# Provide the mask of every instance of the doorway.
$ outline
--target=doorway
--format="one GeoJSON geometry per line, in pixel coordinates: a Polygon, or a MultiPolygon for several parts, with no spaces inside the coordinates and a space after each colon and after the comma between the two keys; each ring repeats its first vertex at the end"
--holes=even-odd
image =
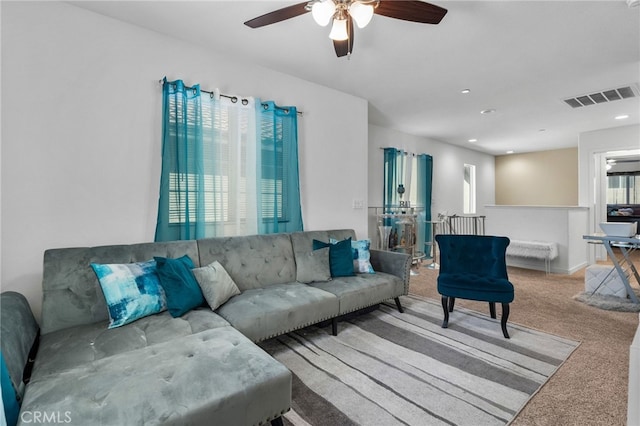
{"type": "MultiPolygon", "coordinates": [[[[602,232],[599,226],[600,222],[615,221],[633,221],[640,211],[640,149],[631,150],[611,151],[594,154],[595,169],[594,190],[594,232],[602,232]]],[[[595,251],[595,260],[606,260],[606,253],[602,247],[597,247],[595,251]]]]}

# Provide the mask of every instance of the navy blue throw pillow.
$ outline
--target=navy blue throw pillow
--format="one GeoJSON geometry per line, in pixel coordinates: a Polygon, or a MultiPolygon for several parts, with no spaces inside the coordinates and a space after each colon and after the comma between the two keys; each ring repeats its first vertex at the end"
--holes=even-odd
{"type": "Polygon", "coordinates": [[[330,272],[332,277],[352,276],[354,275],[353,256],[351,246],[351,237],[333,244],[326,243],[314,239],[312,248],[315,250],[327,247],[329,247],[329,254],[330,272]]]}
{"type": "Polygon", "coordinates": [[[191,270],[194,266],[192,260],[185,254],[182,258],[174,259],[159,257],[154,257],[157,264],[157,273],[159,277],[160,284],[164,290],[167,302],[167,309],[174,318],[179,317],[191,310],[204,304],[205,301],[200,288],[191,270]]]}

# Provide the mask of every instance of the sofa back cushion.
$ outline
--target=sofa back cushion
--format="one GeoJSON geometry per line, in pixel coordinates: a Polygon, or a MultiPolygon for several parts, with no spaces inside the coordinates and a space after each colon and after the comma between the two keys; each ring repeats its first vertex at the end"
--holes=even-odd
{"type": "Polygon", "coordinates": [[[129,245],[118,245],[94,247],[52,249],[45,251],[43,271],[43,300],[41,329],[43,334],[78,325],[89,324],[109,319],[108,310],[100,285],[90,263],[111,264],[140,262],[152,259],[156,256],[171,258],[178,258],[186,254],[191,258],[195,266],[199,266],[198,248],[196,241],[176,241],[172,242],[146,243],[129,245]]]}
{"type": "Polygon", "coordinates": [[[259,288],[274,284],[282,284],[296,282],[296,266],[289,234],[268,234],[262,235],[209,238],[197,240],[201,265],[207,265],[217,260],[224,268],[241,291],[259,288]]]}

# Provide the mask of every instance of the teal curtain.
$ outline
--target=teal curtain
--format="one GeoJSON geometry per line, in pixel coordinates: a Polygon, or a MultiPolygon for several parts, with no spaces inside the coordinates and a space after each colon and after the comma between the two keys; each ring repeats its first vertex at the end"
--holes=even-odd
{"type": "Polygon", "coordinates": [[[303,225],[300,201],[298,158],[297,123],[297,110],[294,106],[281,107],[270,101],[262,102],[258,127],[259,131],[260,148],[258,152],[258,162],[260,169],[257,175],[258,179],[258,226],[261,234],[302,231],[303,225]]]}
{"type": "MultiPolygon", "coordinates": [[[[405,166],[406,152],[393,148],[384,148],[384,158],[383,209],[383,213],[393,213],[395,208],[399,207],[400,201],[398,191],[399,185],[405,185],[404,179],[405,177],[405,166]]],[[[391,220],[385,219],[385,225],[391,225],[391,220]]],[[[405,194],[406,200],[410,194],[405,194]]]]}
{"type": "Polygon", "coordinates": [[[201,91],[198,85],[189,88],[180,80],[169,82],[164,79],[163,91],[162,166],[158,214],[155,241],[164,241],[198,239],[208,237],[299,231],[303,229],[300,199],[298,165],[297,112],[296,107],[278,107],[272,102],[261,102],[252,98],[242,99],[201,91]]]}
{"type": "Polygon", "coordinates": [[[162,165],[158,216],[155,239],[159,241],[199,239],[205,237],[204,180],[203,135],[201,107],[201,94],[199,85],[187,88],[181,80],[169,82],[165,78],[163,87],[162,165]]]}
{"type": "Polygon", "coordinates": [[[398,207],[399,203],[397,189],[399,184],[401,184],[402,175],[400,159],[402,155],[401,151],[395,148],[384,148],[384,181],[383,185],[384,189],[383,194],[383,203],[384,213],[392,213],[393,207],[398,207]]]}
{"type": "Polygon", "coordinates": [[[416,193],[418,206],[422,206],[423,210],[418,213],[417,224],[418,231],[417,236],[418,246],[423,248],[428,256],[426,243],[431,243],[432,229],[432,224],[426,223],[431,220],[432,185],[433,169],[433,160],[432,156],[425,154],[421,154],[417,156],[417,189],[416,193]]]}

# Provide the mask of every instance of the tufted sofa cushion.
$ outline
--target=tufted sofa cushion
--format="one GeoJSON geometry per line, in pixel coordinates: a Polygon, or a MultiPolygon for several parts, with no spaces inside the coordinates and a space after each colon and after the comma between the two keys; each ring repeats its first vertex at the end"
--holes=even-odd
{"type": "Polygon", "coordinates": [[[207,265],[216,260],[222,265],[241,291],[259,288],[269,285],[294,282],[296,278],[296,267],[290,238],[288,234],[269,234],[267,235],[241,236],[231,237],[202,239],[197,241],[201,265],[207,265]]]}
{"type": "Polygon", "coordinates": [[[276,284],[263,288],[247,290],[232,298],[216,311],[233,326],[254,342],[260,341],[292,331],[337,316],[339,312],[339,302],[336,296],[330,293],[305,284],[294,283],[276,284]]]}
{"type": "Polygon", "coordinates": [[[150,260],[155,256],[177,258],[186,254],[191,258],[195,265],[199,266],[198,248],[195,241],[179,241],[173,242],[76,248],[51,249],[44,252],[43,279],[43,298],[41,330],[43,334],[74,326],[108,320],[108,309],[98,281],[90,265],[92,263],[130,263],[150,260]]]}
{"type": "Polygon", "coordinates": [[[404,294],[404,283],[400,278],[383,272],[376,272],[376,274],[358,274],[352,277],[340,277],[334,278],[330,281],[313,283],[309,285],[330,293],[336,295],[339,301],[339,314],[341,315],[371,306],[379,303],[385,300],[397,297],[400,294],[404,294]]]}
{"type": "Polygon", "coordinates": [[[83,364],[122,354],[182,337],[198,333],[210,329],[229,326],[228,322],[207,308],[201,308],[189,312],[180,318],[172,318],[168,311],[143,318],[126,326],[107,330],[108,321],[73,327],[49,333],[41,338],[37,359],[33,372],[33,376],[43,376],[67,370],[83,364]]]}
{"type": "MultiPolygon", "coordinates": [[[[30,413],[59,413],[60,418],[68,424],[91,424],[111,426],[154,424],[173,425],[251,425],[274,419],[289,409],[291,394],[291,372],[231,326],[223,326],[146,347],[80,364],[72,368],[55,371],[43,372],[33,377],[23,403],[30,413]]],[[[27,415],[22,417],[25,425],[33,420],[27,415]]]]}

